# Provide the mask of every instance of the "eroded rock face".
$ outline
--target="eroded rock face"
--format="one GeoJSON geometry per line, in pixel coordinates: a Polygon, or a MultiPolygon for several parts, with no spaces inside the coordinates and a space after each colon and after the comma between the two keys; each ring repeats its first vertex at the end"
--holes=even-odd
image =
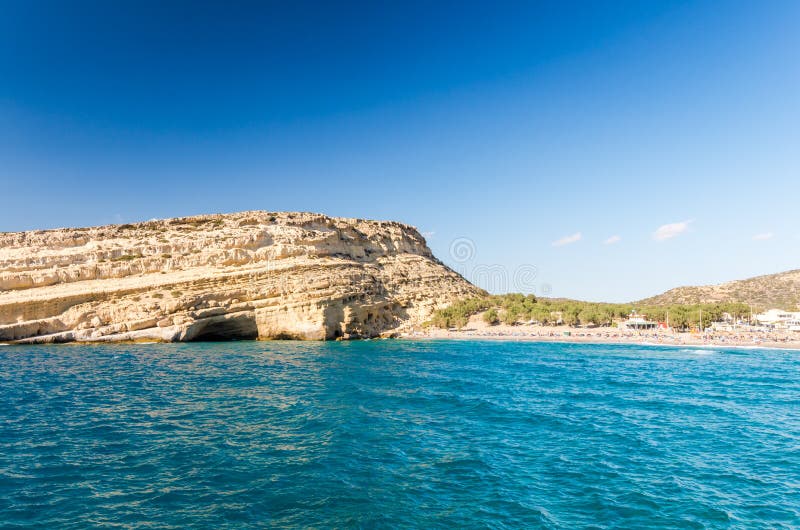
{"type": "Polygon", "coordinates": [[[273,213],[260,211],[153,221],[138,224],[0,234],[0,342],[51,342],[150,340],[172,341],[293,338],[314,340],[380,336],[424,322],[434,310],[462,297],[475,295],[481,291],[435,259],[417,229],[398,223],[335,218],[310,213],[273,213]]]}

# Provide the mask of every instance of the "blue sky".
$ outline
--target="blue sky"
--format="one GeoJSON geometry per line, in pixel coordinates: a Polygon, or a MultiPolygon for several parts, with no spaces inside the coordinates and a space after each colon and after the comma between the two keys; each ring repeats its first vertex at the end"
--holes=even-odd
{"type": "Polygon", "coordinates": [[[673,286],[717,282],[800,267],[800,2],[778,0],[769,2],[439,2],[347,3],[187,2],[0,2],[0,231],[87,225],[250,209],[315,211],[332,215],[401,220],[419,227],[440,259],[487,287],[595,300],[626,301],[650,295],[673,286]]]}

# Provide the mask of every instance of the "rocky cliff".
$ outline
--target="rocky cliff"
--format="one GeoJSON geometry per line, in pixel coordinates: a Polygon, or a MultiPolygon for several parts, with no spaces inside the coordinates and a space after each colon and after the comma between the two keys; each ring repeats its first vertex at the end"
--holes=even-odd
{"type": "Polygon", "coordinates": [[[476,295],[480,291],[436,259],[417,230],[401,223],[334,218],[308,213],[274,213],[258,211],[86,228],[0,233],[0,342],[126,341],[145,340],[172,341],[293,338],[314,340],[382,336],[422,323],[435,310],[459,298],[476,295]]]}

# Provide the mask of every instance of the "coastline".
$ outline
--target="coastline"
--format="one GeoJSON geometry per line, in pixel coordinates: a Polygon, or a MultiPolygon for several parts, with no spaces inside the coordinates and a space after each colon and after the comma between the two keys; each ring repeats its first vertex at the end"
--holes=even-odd
{"type": "Polygon", "coordinates": [[[796,337],[789,334],[756,334],[721,332],[701,334],[697,333],[659,332],[626,332],[613,328],[569,328],[564,326],[500,325],[493,326],[481,325],[472,319],[466,328],[459,330],[449,330],[430,328],[401,334],[400,338],[406,340],[471,340],[603,344],[619,344],[674,347],[689,347],[800,350],[800,333],[795,333],[796,337]]]}
{"type": "MultiPolygon", "coordinates": [[[[435,328],[420,329],[379,337],[347,340],[367,340],[390,339],[409,341],[434,341],[438,340],[559,343],[564,344],[601,344],[704,348],[755,349],[800,350],[800,333],[779,335],[780,334],[754,335],[718,332],[709,334],[664,332],[623,332],[614,328],[570,328],[563,326],[498,325],[472,327],[456,330],[447,330],[435,328]]],[[[66,342],[28,343],[0,342],[0,346],[28,346],[44,344],[66,346],[82,346],[102,344],[154,344],[189,343],[182,341],[124,340],[78,340],[66,342]]],[[[286,342],[279,339],[256,339],[252,342],[286,342]]]]}

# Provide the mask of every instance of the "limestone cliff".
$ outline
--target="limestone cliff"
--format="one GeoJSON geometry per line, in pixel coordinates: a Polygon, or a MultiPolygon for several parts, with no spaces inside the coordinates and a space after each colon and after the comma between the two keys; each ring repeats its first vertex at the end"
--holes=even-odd
{"type": "Polygon", "coordinates": [[[0,233],[0,342],[53,342],[151,340],[171,341],[296,338],[312,340],[367,337],[389,334],[423,322],[437,308],[447,305],[456,299],[477,294],[479,290],[436,259],[416,229],[399,223],[336,218],[307,213],[274,213],[258,211],[219,215],[210,215],[88,228],[0,233]]]}

